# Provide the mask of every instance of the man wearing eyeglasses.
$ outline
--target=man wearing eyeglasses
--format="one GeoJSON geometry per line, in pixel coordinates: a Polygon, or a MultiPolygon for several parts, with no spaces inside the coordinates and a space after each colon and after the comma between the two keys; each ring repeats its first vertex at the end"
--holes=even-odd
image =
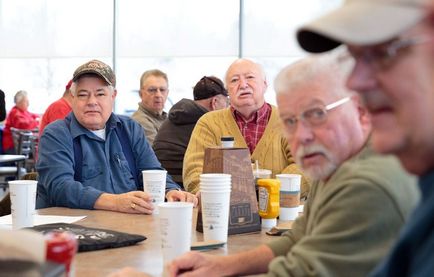
{"type": "Polygon", "coordinates": [[[144,129],[146,137],[150,145],[152,146],[156,135],[162,124],[167,117],[167,113],[163,111],[169,92],[168,83],[168,79],[167,74],[157,69],[149,70],[143,73],[140,79],[140,88],[139,93],[141,100],[137,111],[133,113],[132,118],[138,122],[144,129]]]}
{"type": "Polygon", "coordinates": [[[343,43],[347,46],[350,54],[355,58],[356,63],[347,83],[350,88],[357,91],[365,103],[372,117],[373,127],[372,141],[374,149],[381,153],[391,153],[397,156],[406,170],[419,176],[419,187],[423,194],[422,199],[390,255],[374,272],[373,276],[432,276],[434,271],[434,127],[432,121],[434,117],[434,8],[424,0],[347,0],[342,7],[302,27],[298,32],[298,41],[305,50],[312,52],[325,52],[343,43]]]}
{"type": "Polygon", "coordinates": [[[328,56],[308,58],[284,69],[279,73],[275,81],[275,86],[280,117],[283,123],[283,130],[294,154],[297,163],[313,182],[308,200],[305,205],[303,215],[295,220],[291,229],[281,237],[270,243],[248,251],[228,256],[214,256],[191,252],[174,260],[170,266],[171,276],[178,276],[179,272],[192,271],[192,276],[241,276],[268,272],[265,276],[366,276],[386,254],[418,199],[418,192],[414,185],[415,180],[405,172],[394,157],[375,154],[370,147],[369,139],[371,128],[371,121],[366,109],[362,105],[359,97],[353,92],[345,89],[345,79],[352,64],[351,59],[337,65],[338,52],[328,56]]]}
{"type": "MultiPolygon", "coordinates": [[[[283,173],[291,173],[302,174],[295,162],[287,142],[280,131],[277,108],[267,103],[264,96],[267,88],[267,82],[265,74],[260,65],[248,59],[236,59],[229,67],[226,73],[226,86],[230,100],[230,108],[207,113],[199,119],[193,131],[185,154],[183,166],[183,178],[185,190],[195,193],[199,190],[199,176],[202,172],[205,148],[220,146],[220,140],[222,136],[234,136],[234,146],[248,148],[251,155],[252,161],[258,161],[260,168],[271,170],[273,175],[283,173]]],[[[307,179],[302,176],[301,193],[302,197],[306,197],[310,188],[307,179]]]]}

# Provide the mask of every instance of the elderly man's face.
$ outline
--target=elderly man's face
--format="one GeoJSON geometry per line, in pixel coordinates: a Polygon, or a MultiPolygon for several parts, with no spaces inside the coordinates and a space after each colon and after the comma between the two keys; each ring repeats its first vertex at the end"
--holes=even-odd
{"type": "Polygon", "coordinates": [[[432,121],[434,117],[434,28],[422,23],[404,33],[398,38],[385,44],[368,47],[349,46],[349,50],[356,57],[356,65],[348,80],[348,87],[359,92],[372,116],[373,128],[373,145],[376,150],[382,153],[392,153],[398,156],[406,169],[417,174],[422,174],[434,166],[434,125],[432,121]],[[393,41],[398,41],[407,46],[397,50],[394,55],[386,59],[379,55],[372,55],[372,53],[385,53],[384,49],[390,48],[393,44],[398,45],[393,41]]]}
{"type": "Polygon", "coordinates": [[[84,76],[77,81],[75,94],[72,101],[72,109],[77,120],[86,128],[90,130],[99,130],[105,128],[105,125],[111,115],[116,95],[116,89],[112,92],[109,86],[101,78],[88,76],[84,76]]]}
{"type": "Polygon", "coordinates": [[[151,75],[145,80],[141,89],[140,90],[140,96],[142,101],[142,105],[143,105],[148,109],[156,113],[162,113],[165,103],[167,99],[169,90],[168,89],[168,85],[165,79],[162,77],[153,76],[151,75]]]}
{"type": "Polygon", "coordinates": [[[315,180],[326,180],[336,169],[343,162],[352,156],[363,146],[366,132],[362,124],[367,124],[367,120],[362,118],[356,107],[356,101],[349,97],[346,102],[341,101],[342,104],[331,110],[327,111],[322,120],[317,119],[322,115],[317,111],[324,110],[327,105],[342,99],[346,98],[330,92],[330,87],[324,83],[319,85],[311,84],[304,85],[289,92],[283,93],[277,95],[277,101],[280,114],[284,127],[285,133],[291,148],[292,153],[295,157],[297,163],[308,176],[315,180]],[[294,117],[298,119],[294,125],[294,117]],[[314,122],[322,124],[311,124],[314,122]]]}
{"type": "Polygon", "coordinates": [[[239,110],[243,108],[250,107],[257,110],[265,103],[264,96],[267,86],[264,74],[261,71],[258,65],[248,60],[238,60],[229,67],[226,77],[226,82],[231,104],[235,109],[239,110]]]}

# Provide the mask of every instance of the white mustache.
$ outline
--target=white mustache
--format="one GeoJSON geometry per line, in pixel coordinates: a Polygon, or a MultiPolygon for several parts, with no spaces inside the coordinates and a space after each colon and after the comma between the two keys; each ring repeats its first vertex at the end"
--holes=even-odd
{"type": "Polygon", "coordinates": [[[295,156],[296,162],[305,173],[308,176],[313,180],[324,180],[330,176],[338,168],[338,164],[333,154],[322,145],[318,144],[307,146],[302,146],[296,150],[295,156]],[[326,158],[326,162],[319,165],[316,165],[305,167],[302,161],[303,157],[313,154],[321,154],[326,158]]]}
{"type": "Polygon", "coordinates": [[[331,154],[323,145],[318,144],[314,144],[312,145],[306,146],[302,146],[298,148],[295,154],[296,161],[301,167],[302,163],[302,158],[305,156],[310,155],[315,153],[324,155],[328,160],[331,160],[332,155],[331,154]]]}

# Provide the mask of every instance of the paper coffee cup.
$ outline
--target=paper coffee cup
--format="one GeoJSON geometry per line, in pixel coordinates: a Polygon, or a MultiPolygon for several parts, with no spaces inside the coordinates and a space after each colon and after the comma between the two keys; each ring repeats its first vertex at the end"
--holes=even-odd
{"type": "Polygon", "coordinates": [[[13,181],[8,181],[10,193],[11,203],[12,225],[14,230],[26,227],[33,227],[33,218],[35,214],[36,191],[37,187],[37,181],[33,180],[17,180],[13,181]]]}
{"type": "Polygon", "coordinates": [[[153,205],[154,207],[153,214],[158,214],[159,212],[158,208],[158,204],[164,203],[165,199],[166,180],[167,172],[166,170],[142,170],[143,180],[143,185],[144,191],[150,194],[152,198],[153,205]]]}
{"type": "Polygon", "coordinates": [[[201,209],[202,215],[203,225],[204,241],[212,240],[216,240],[220,241],[227,242],[228,232],[229,217],[230,197],[231,192],[230,188],[217,191],[202,189],[200,190],[201,194],[201,209]]]}
{"type": "Polygon", "coordinates": [[[277,174],[276,177],[280,180],[281,184],[280,189],[280,210],[279,219],[287,221],[294,220],[298,217],[299,212],[300,198],[301,175],[297,174],[277,174]]]}
{"type": "Polygon", "coordinates": [[[193,207],[193,203],[185,202],[167,202],[158,204],[160,224],[161,242],[164,264],[189,251],[191,246],[192,227],[193,207]]]}

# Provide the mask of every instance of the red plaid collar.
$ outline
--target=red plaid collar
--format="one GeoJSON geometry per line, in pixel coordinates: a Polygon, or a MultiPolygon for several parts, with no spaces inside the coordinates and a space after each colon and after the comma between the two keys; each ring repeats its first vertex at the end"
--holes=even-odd
{"type": "Polygon", "coordinates": [[[268,123],[269,116],[271,113],[271,107],[268,103],[264,103],[264,105],[258,110],[252,114],[252,115],[249,119],[245,119],[242,115],[241,113],[236,110],[231,106],[230,105],[230,109],[238,125],[238,122],[249,123],[259,124],[259,123],[264,121],[268,123]]]}
{"type": "Polygon", "coordinates": [[[251,153],[253,152],[262,136],[268,123],[272,110],[271,106],[266,102],[261,108],[254,113],[250,118],[246,120],[242,115],[231,106],[231,111],[238,126],[242,134],[251,153]]]}

